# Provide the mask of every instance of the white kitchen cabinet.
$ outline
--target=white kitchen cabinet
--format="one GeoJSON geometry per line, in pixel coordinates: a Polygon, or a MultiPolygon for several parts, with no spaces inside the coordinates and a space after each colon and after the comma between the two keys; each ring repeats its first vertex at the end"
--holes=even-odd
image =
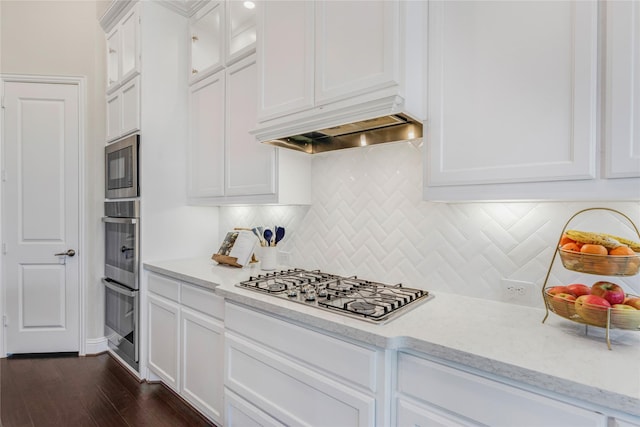
{"type": "Polygon", "coordinates": [[[207,417],[217,423],[222,423],[223,417],[224,312],[223,300],[210,290],[186,283],[179,282],[171,278],[153,273],[147,275],[148,339],[148,368],[166,384],[207,417]]]}
{"type": "Polygon", "coordinates": [[[261,144],[249,132],[256,124],[256,64],[254,55],[240,61],[222,71],[199,82],[190,88],[190,117],[188,197],[191,204],[210,205],[234,203],[262,203],[310,204],[310,158],[301,153],[279,152],[276,148],[261,144]]]}
{"type": "Polygon", "coordinates": [[[609,34],[611,25],[607,25],[607,37],[616,47],[607,49],[610,65],[619,75],[609,85],[619,85],[613,97],[608,95],[609,105],[609,134],[601,142],[599,100],[602,93],[598,59],[603,56],[599,51],[598,2],[562,1],[554,2],[458,2],[429,1],[428,124],[430,131],[425,138],[424,161],[424,200],[619,200],[640,199],[640,143],[630,133],[630,81],[638,76],[631,74],[628,61],[631,52],[630,33],[622,37],[624,46],[609,34]]]}
{"type": "Polygon", "coordinates": [[[410,98],[422,99],[421,86],[405,90],[406,73],[421,72],[423,60],[423,38],[419,31],[413,34],[411,14],[421,17],[424,12],[422,3],[394,1],[315,1],[301,2],[271,1],[262,3],[258,15],[258,33],[257,50],[259,67],[258,118],[260,124],[255,133],[260,140],[272,139],[366,118],[370,118],[404,110],[420,119],[424,117],[422,102],[406,102],[410,98]]]}
{"type": "Polygon", "coordinates": [[[512,426],[516,419],[521,426],[589,426],[600,427],[606,425],[606,416],[600,413],[581,408],[509,385],[400,351],[397,358],[396,411],[396,426],[408,425],[403,421],[433,421],[446,425],[475,425],[512,426]]]}
{"type": "Polygon", "coordinates": [[[241,398],[254,410],[244,409],[245,413],[263,413],[285,425],[347,425],[370,426],[383,424],[385,406],[382,402],[383,396],[384,358],[379,350],[363,347],[315,332],[255,311],[232,304],[225,304],[225,336],[226,360],[225,389],[241,398]]]}
{"type": "Polygon", "coordinates": [[[140,103],[140,76],[136,76],[116,89],[114,92],[107,96],[106,121],[107,134],[106,135],[107,142],[113,141],[136,131],[140,130],[140,120],[141,116],[140,103]]]}
{"type": "Polygon", "coordinates": [[[187,170],[188,174],[188,195],[192,198],[221,197],[225,195],[225,150],[224,146],[225,134],[225,72],[221,71],[191,86],[189,96],[189,151],[188,155],[189,163],[187,170]]]}
{"type": "Polygon", "coordinates": [[[252,8],[245,0],[227,0],[226,7],[226,64],[230,65],[238,60],[255,52],[257,31],[256,28],[256,8],[262,7],[262,2],[254,0],[252,8]]]}
{"type": "Polygon", "coordinates": [[[640,4],[634,1],[626,2],[607,1],[606,6],[606,37],[607,41],[606,56],[606,101],[604,123],[605,121],[605,177],[612,178],[640,177],[640,71],[640,12],[640,4]]]}
{"type": "Polygon", "coordinates": [[[189,46],[190,58],[190,74],[189,83],[192,84],[226,67],[251,54],[255,51],[256,37],[256,8],[248,8],[245,1],[232,0],[224,1],[201,1],[202,5],[189,20],[190,40],[189,46]]]}
{"type": "Polygon", "coordinates": [[[216,1],[212,1],[197,11],[195,15],[190,18],[189,23],[190,36],[191,38],[189,45],[190,65],[190,82],[191,84],[206,77],[212,73],[221,70],[224,64],[224,25],[225,21],[224,2],[216,1]]]}
{"type": "Polygon", "coordinates": [[[147,347],[148,359],[148,368],[161,378],[164,383],[175,391],[179,388],[178,378],[179,372],[179,349],[180,307],[176,302],[150,293],[147,297],[148,331],[147,347]]]}
{"type": "Polygon", "coordinates": [[[629,420],[616,417],[611,417],[609,420],[608,427],[640,427],[640,417],[636,417],[636,419],[632,421],[629,420]]]}
{"type": "Polygon", "coordinates": [[[138,9],[135,5],[115,25],[107,35],[106,39],[107,43],[107,92],[110,93],[118,87],[136,75],[140,73],[140,21],[138,9]]]}

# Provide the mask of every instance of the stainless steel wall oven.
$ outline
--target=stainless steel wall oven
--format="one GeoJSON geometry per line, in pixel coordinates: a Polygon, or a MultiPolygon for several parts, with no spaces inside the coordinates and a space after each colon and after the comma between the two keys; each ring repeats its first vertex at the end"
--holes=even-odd
{"type": "Polygon", "coordinates": [[[139,303],[138,299],[139,287],[138,280],[139,258],[139,201],[134,199],[129,201],[105,201],[105,215],[103,219],[105,231],[105,276],[103,280],[105,287],[105,333],[110,348],[131,366],[138,370],[139,358],[139,303]]]}

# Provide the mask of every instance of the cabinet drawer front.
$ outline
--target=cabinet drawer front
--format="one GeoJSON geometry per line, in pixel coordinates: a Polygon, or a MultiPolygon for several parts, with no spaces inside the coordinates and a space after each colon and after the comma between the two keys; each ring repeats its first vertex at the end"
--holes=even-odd
{"type": "Polygon", "coordinates": [[[184,284],[182,286],[181,301],[183,305],[219,319],[224,319],[224,299],[216,295],[212,291],[184,284]]]}
{"type": "Polygon", "coordinates": [[[378,356],[376,351],[362,347],[321,334],[232,304],[226,304],[225,311],[225,325],[227,329],[236,331],[254,341],[261,343],[296,359],[304,361],[305,365],[313,365],[329,375],[333,375],[358,385],[372,392],[377,390],[376,375],[378,356]],[[332,366],[331,372],[326,371],[325,366],[332,366]]]}
{"type": "Polygon", "coordinates": [[[405,353],[399,352],[398,357],[398,369],[397,388],[399,392],[481,423],[493,426],[506,426],[513,425],[513,420],[519,420],[520,425],[541,426],[601,426],[606,425],[604,416],[530,392],[416,357],[405,353]]]}
{"type": "Polygon", "coordinates": [[[322,374],[311,371],[302,366],[243,339],[233,334],[227,333],[225,337],[226,344],[227,370],[225,377],[225,385],[272,416],[288,425],[369,426],[374,425],[375,409],[375,398],[358,392],[328,378],[322,374]]]}
{"type": "Polygon", "coordinates": [[[148,278],[148,289],[149,291],[165,297],[166,298],[179,302],[180,300],[180,282],[174,280],[164,276],[149,273],[148,278]]]}
{"type": "Polygon", "coordinates": [[[227,389],[225,389],[224,399],[225,399],[225,425],[229,427],[280,427],[284,425],[266,414],[227,389]]]}

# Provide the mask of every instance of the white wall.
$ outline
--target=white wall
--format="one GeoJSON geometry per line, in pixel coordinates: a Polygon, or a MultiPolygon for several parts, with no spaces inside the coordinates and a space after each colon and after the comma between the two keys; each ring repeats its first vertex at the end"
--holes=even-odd
{"type": "MultiPolygon", "coordinates": [[[[540,290],[554,253],[554,248],[565,224],[573,214],[582,209],[602,205],[598,203],[434,203],[422,201],[422,149],[406,142],[337,151],[314,155],[312,163],[312,205],[308,207],[227,207],[220,210],[220,234],[236,226],[279,225],[287,227],[287,234],[280,249],[291,253],[291,265],[304,268],[317,268],[342,275],[353,275],[430,290],[460,294],[492,300],[504,300],[500,280],[504,278],[534,283],[531,299],[523,304],[543,307],[540,290]]],[[[633,238],[635,232],[622,217],[595,212],[581,215],[571,222],[573,228],[607,232],[633,238]]],[[[551,285],[582,280],[590,285],[600,278],[565,271],[557,258],[552,272],[551,285]]],[[[605,204],[630,216],[636,225],[640,225],[640,202],[605,204]]],[[[629,292],[640,293],[640,275],[627,278],[616,278],[629,292]]]]}
{"type": "Polygon", "coordinates": [[[103,210],[104,191],[103,186],[103,155],[105,132],[105,46],[103,33],[96,18],[104,11],[106,2],[82,1],[23,1],[1,0],[0,5],[0,73],[77,76],[85,76],[87,84],[87,109],[85,119],[85,161],[87,165],[85,176],[85,205],[87,230],[85,259],[91,260],[86,273],[85,296],[87,302],[95,302],[87,307],[86,326],[87,338],[103,337],[103,293],[100,279],[103,270],[102,229],[100,220],[103,210]]]}

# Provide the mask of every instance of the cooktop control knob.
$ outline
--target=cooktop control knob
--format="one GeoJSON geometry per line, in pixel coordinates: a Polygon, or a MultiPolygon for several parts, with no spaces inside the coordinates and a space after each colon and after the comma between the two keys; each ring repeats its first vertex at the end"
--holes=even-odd
{"type": "Polygon", "coordinates": [[[311,289],[310,289],[308,290],[307,290],[305,298],[308,301],[314,301],[316,298],[316,294],[315,290],[311,289]]]}

